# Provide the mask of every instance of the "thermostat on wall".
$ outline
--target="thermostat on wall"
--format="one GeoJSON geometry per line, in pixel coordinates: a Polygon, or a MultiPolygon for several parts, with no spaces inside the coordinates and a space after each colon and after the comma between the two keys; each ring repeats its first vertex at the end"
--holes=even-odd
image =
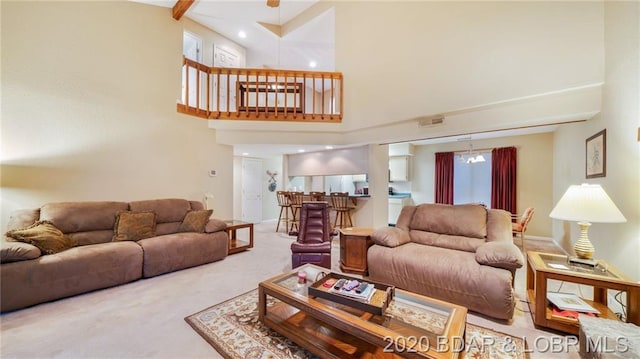
{"type": "Polygon", "coordinates": [[[217,176],[217,171],[215,170],[209,170],[209,175],[210,177],[214,177],[217,176]]]}

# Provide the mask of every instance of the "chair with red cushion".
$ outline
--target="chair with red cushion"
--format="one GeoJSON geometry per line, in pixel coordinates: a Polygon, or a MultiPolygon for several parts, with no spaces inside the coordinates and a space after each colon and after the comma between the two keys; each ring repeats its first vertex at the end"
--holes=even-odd
{"type": "Polygon", "coordinates": [[[303,202],[300,213],[300,223],[297,240],[291,244],[292,258],[292,268],[298,267],[306,263],[309,263],[331,269],[331,239],[330,235],[331,229],[327,202],[303,202]]]}
{"type": "Polygon", "coordinates": [[[522,244],[522,247],[524,247],[524,234],[527,229],[528,224],[533,216],[534,211],[534,207],[528,207],[524,212],[517,222],[512,223],[512,228],[513,236],[516,237],[519,233],[522,244]]]}

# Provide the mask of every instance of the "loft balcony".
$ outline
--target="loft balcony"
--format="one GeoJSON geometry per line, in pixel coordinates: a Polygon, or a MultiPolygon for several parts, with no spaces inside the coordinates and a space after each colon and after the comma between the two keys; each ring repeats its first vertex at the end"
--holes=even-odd
{"type": "Polygon", "coordinates": [[[343,110],[343,80],[342,73],[268,69],[230,68],[210,67],[183,57],[182,102],[176,105],[178,112],[210,120],[243,120],[341,123],[343,110]]]}

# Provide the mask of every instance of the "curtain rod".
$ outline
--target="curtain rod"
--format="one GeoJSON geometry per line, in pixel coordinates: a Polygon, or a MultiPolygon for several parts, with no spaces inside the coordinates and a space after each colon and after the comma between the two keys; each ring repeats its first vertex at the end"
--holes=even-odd
{"type": "MultiPolygon", "coordinates": [[[[477,149],[473,148],[471,151],[471,153],[484,152],[490,152],[495,148],[481,148],[477,149]]],[[[469,152],[468,148],[467,150],[461,150],[453,151],[455,155],[456,154],[468,154],[469,152]]],[[[449,152],[451,151],[446,151],[449,152]]]]}

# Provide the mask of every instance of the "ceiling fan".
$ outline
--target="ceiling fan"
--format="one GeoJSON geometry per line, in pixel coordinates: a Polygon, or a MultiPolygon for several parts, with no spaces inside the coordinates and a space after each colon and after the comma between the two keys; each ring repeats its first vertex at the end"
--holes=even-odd
{"type": "Polygon", "coordinates": [[[278,7],[280,3],[280,0],[266,0],[266,2],[267,6],[272,7],[278,7]]]}

